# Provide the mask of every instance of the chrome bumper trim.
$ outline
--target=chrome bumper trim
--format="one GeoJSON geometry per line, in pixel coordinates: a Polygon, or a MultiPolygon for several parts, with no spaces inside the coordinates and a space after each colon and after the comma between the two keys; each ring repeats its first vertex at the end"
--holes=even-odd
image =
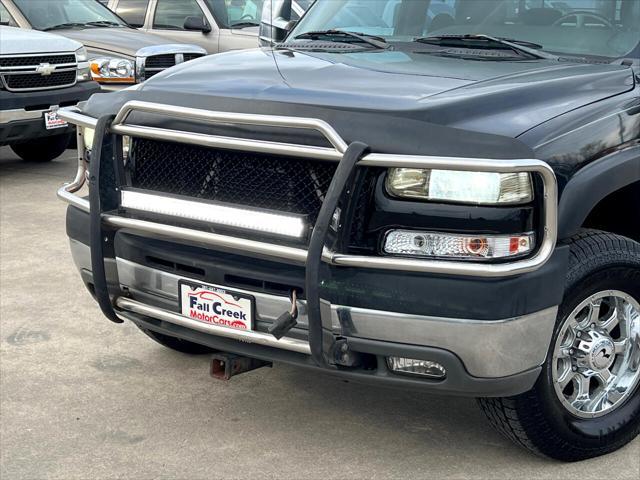
{"type": "MultiPolygon", "coordinates": [[[[471,375],[482,377],[496,377],[512,375],[540,365],[544,362],[551,339],[557,313],[557,306],[524,316],[491,321],[418,315],[326,304],[330,309],[330,320],[333,331],[338,335],[390,342],[440,348],[451,351],[460,357],[471,375]],[[337,311],[348,311],[352,324],[347,328],[342,327],[337,311]]],[[[119,284],[133,292],[142,292],[160,297],[178,307],[178,281],[184,278],[177,275],[150,268],[122,258],[116,258],[119,284]]],[[[289,298],[231,287],[235,291],[253,296],[256,301],[257,320],[271,322],[290,307],[289,298]]],[[[305,329],[308,325],[305,301],[298,301],[298,325],[305,329]]]]}
{"type": "MultiPolygon", "coordinates": [[[[545,361],[557,313],[557,306],[523,316],[491,321],[406,314],[338,305],[330,305],[324,301],[326,323],[330,323],[335,334],[346,336],[402,344],[439,348],[452,352],[460,358],[471,375],[483,378],[495,378],[513,375],[541,365],[545,361]],[[338,311],[348,312],[351,322],[349,326],[342,326],[338,311]]],[[[138,264],[118,257],[115,262],[117,270],[117,279],[110,280],[129,290],[134,297],[141,293],[157,297],[168,309],[172,304],[177,312],[178,305],[178,281],[187,278],[138,264]]],[[[271,322],[290,307],[288,297],[230,287],[236,291],[254,296],[256,300],[257,321],[271,322]]],[[[75,264],[79,270],[91,271],[90,249],[87,245],[71,240],[71,249],[75,264]]],[[[306,302],[298,301],[299,327],[304,329],[308,326],[306,302]]],[[[186,318],[172,312],[169,318],[161,310],[162,319],[174,323],[172,319],[184,320],[186,318]]],[[[144,314],[155,318],[155,310],[145,310],[144,314]]],[[[207,324],[196,323],[182,324],[190,328],[207,324]]],[[[279,342],[270,346],[285,348],[279,342]]],[[[207,332],[217,336],[218,331],[208,330],[207,332]]],[[[145,306],[150,309],[157,307],[145,306]]]]}
{"type": "MultiPolygon", "coordinates": [[[[329,124],[317,119],[216,112],[136,101],[130,101],[122,107],[111,126],[112,131],[126,135],[219,147],[332,160],[340,160],[347,144],[329,124]],[[125,123],[133,111],[162,114],[210,123],[269,126],[315,130],[324,136],[334,148],[286,144],[191,133],[125,123]]],[[[546,263],[552,255],[557,239],[557,184],[555,174],[549,165],[539,160],[530,159],[503,160],[383,154],[371,153],[362,158],[358,165],[393,168],[397,167],[432,168],[466,171],[517,172],[528,172],[539,175],[544,186],[543,211],[544,227],[537,252],[531,257],[501,264],[371,256],[350,255],[326,251],[322,258],[325,262],[336,266],[486,277],[500,277],[518,275],[536,270],[546,263]]],[[[108,225],[159,235],[177,240],[194,241],[216,247],[230,249],[241,254],[246,252],[271,258],[304,263],[307,255],[306,250],[247,240],[239,237],[215,234],[110,215],[103,218],[108,225]]],[[[61,109],[60,116],[71,123],[95,127],[95,119],[79,114],[77,109],[61,109]]],[[[80,188],[75,181],[58,194],[63,201],[74,202],[68,194],[80,188]]],[[[84,178],[86,166],[80,161],[76,178],[84,178]]],[[[86,208],[86,203],[75,201],[76,205],[86,208]]]]}
{"type": "MultiPolygon", "coordinates": [[[[181,315],[158,308],[149,306],[123,297],[120,297],[115,300],[115,306],[121,310],[128,311],[138,314],[147,316],[214,335],[266,346],[278,348],[308,355],[310,355],[310,348],[308,342],[285,337],[279,340],[268,334],[253,331],[241,330],[237,330],[204,323],[190,319],[181,315]]],[[[121,319],[126,320],[126,316],[116,313],[121,319]]]]}
{"type": "Polygon", "coordinates": [[[49,111],[49,109],[45,110],[30,110],[28,111],[24,109],[13,109],[9,110],[0,110],[0,124],[5,124],[16,121],[33,120],[43,118],[44,112],[49,111]]]}

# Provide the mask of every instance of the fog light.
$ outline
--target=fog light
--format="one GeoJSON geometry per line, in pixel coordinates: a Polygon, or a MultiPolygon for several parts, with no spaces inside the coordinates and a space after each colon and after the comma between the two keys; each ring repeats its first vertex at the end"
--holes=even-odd
{"type": "Polygon", "coordinates": [[[439,363],[427,360],[414,359],[401,357],[387,357],[387,364],[389,369],[395,373],[401,374],[421,376],[436,379],[443,379],[446,375],[446,369],[439,363]]]}
{"type": "Polygon", "coordinates": [[[531,252],[534,246],[534,237],[532,233],[512,235],[463,235],[403,230],[392,230],[387,234],[384,245],[384,251],[389,254],[415,256],[466,259],[492,259],[513,257],[525,255],[531,252]]]}

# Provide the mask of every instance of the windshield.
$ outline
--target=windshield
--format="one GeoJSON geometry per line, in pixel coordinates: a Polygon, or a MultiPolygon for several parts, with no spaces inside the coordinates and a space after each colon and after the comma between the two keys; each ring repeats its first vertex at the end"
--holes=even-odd
{"type": "Polygon", "coordinates": [[[206,0],[211,10],[221,23],[232,27],[235,25],[247,26],[260,24],[261,17],[263,6],[265,0],[206,0]]]}
{"type": "Polygon", "coordinates": [[[104,6],[95,0],[13,0],[34,29],[41,30],[47,30],[67,24],[70,28],[84,26],[126,26],[125,22],[104,6]]]}
{"type": "Polygon", "coordinates": [[[382,37],[389,42],[405,42],[428,36],[474,34],[480,34],[529,42],[540,45],[544,51],[560,55],[595,56],[618,58],[627,56],[633,52],[637,57],[640,38],[640,0],[328,0],[316,2],[292,32],[290,38],[311,31],[322,31],[334,29],[363,33],[382,37]]]}
{"type": "MultiPolygon", "coordinates": [[[[209,7],[220,24],[232,27],[239,26],[242,28],[253,25],[259,26],[261,21],[263,8],[265,1],[270,2],[274,0],[205,0],[209,7]]],[[[305,11],[312,4],[314,0],[295,0],[292,16],[296,21],[299,17],[294,10],[305,11]]]]}

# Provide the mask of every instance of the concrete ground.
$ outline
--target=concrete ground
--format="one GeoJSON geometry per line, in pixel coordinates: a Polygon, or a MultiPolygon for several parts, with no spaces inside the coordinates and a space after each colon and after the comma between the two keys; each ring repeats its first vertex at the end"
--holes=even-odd
{"type": "Polygon", "coordinates": [[[0,150],[1,303],[0,308],[0,475],[1,479],[222,478],[370,478],[473,478],[638,479],[640,475],[640,438],[615,454],[577,464],[564,464],[537,458],[506,441],[491,429],[472,399],[440,397],[351,384],[282,365],[251,372],[224,383],[209,379],[207,357],[190,357],[167,350],[148,339],[131,324],[115,325],[104,319],[82,284],[69,255],[64,226],[65,206],[54,198],[57,187],[74,176],[74,151],[53,162],[43,165],[22,163],[5,147],[0,150]]]}

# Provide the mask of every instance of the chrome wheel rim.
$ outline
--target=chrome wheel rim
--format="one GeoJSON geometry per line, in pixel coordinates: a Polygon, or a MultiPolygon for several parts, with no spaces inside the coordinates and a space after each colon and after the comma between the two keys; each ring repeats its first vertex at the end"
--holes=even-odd
{"type": "Polygon", "coordinates": [[[554,346],[552,362],[552,375],[555,392],[564,407],[575,416],[583,418],[595,418],[609,413],[622,405],[632,395],[640,381],[640,304],[630,295],[618,290],[606,290],[592,295],[577,306],[563,323],[554,346]]]}

